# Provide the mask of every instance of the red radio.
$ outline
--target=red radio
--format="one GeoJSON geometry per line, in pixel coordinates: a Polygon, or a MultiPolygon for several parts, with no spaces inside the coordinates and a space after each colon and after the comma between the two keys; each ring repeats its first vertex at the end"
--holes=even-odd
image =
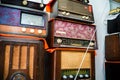
{"type": "Polygon", "coordinates": [[[90,48],[93,49],[97,48],[96,35],[95,31],[96,33],[95,25],[91,25],[85,24],[79,22],[75,22],[70,20],[56,19],[58,18],[54,19],[50,21],[49,20],[48,35],[47,40],[50,47],[70,47],[83,48],[87,48],[90,43],[90,48]]]}

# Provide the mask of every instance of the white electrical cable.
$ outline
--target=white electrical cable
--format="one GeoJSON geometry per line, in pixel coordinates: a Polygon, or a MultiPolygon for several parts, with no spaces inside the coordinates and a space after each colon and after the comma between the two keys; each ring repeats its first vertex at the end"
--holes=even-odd
{"type": "Polygon", "coordinates": [[[83,56],[83,58],[80,64],[77,72],[75,76],[74,80],[76,80],[81,68],[84,60],[89,49],[91,41],[92,41],[96,32],[96,28],[94,32],[95,33],[93,33],[88,46],[83,56]]]}

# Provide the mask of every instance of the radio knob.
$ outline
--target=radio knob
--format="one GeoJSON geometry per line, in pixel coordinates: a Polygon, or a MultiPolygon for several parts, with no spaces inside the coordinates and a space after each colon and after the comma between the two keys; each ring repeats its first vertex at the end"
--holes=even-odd
{"type": "Polygon", "coordinates": [[[26,32],[26,28],[22,28],[22,32],[26,32]]]}
{"type": "Polygon", "coordinates": [[[34,33],[34,29],[30,29],[30,33],[34,33]]]}
{"type": "Polygon", "coordinates": [[[88,20],[90,18],[87,16],[84,18],[88,20]]]}
{"type": "Polygon", "coordinates": [[[44,7],[44,6],[41,2],[40,7],[44,7]]]}
{"type": "Polygon", "coordinates": [[[94,42],[90,42],[90,46],[94,46],[95,45],[94,42]]]}
{"type": "Polygon", "coordinates": [[[87,74],[85,74],[85,77],[88,78],[90,76],[87,74]]]}
{"type": "Polygon", "coordinates": [[[69,79],[70,77],[71,79],[75,77],[73,75],[69,75],[69,79]]]}
{"type": "Polygon", "coordinates": [[[70,15],[69,11],[68,13],[67,11],[66,15],[70,15]]]}
{"type": "Polygon", "coordinates": [[[85,19],[86,16],[82,16],[82,19],[85,19]]]}
{"type": "Polygon", "coordinates": [[[63,79],[67,79],[67,76],[65,75],[62,76],[63,79]]]}
{"type": "Polygon", "coordinates": [[[78,76],[81,78],[85,77],[81,74],[78,76]]]}
{"type": "Polygon", "coordinates": [[[41,34],[42,32],[42,30],[38,30],[38,33],[41,34]]]}
{"type": "Polygon", "coordinates": [[[23,3],[23,5],[27,5],[27,0],[24,0],[23,3]]]}
{"type": "Polygon", "coordinates": [[[60,39],[57,39],[57,43],[59,44],[62,43],[62,39],[58,38],[60,39]]]}
{"type": "Polygon", "coordinates": [[[64,15],[67,13],[65,11],[61,13],[64,15]]]}

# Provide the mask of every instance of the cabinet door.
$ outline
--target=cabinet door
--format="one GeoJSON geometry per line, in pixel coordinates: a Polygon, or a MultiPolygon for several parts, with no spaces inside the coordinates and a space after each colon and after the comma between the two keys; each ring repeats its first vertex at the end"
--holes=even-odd
{"type": "Polygon", "coordinates": [[[1,76],[0,74],[0,79],[3,80],[15,80],[19,79],[24,80],[43,80],[43,69],[44,71],[43,66],[43,49],[42,42],[28,42],[30,41],[24,42],[24,40],[22,41],[16,41],[18,42],[14,41],[1,41],[0,44],[0,64],[1,62],[0,67],[1,67],[0,72],[1,76]]]}

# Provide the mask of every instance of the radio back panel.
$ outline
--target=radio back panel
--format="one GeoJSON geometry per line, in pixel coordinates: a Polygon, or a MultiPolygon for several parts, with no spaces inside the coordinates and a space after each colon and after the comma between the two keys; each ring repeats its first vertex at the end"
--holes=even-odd
{"type": "Polygon", "coordinates": [[[55,4],[53,5],[53,9],[51,10],[53,10],[51,14],[51,18],[59,17],[72,19],[81,21],[90,23],[94,23],[94,19],[93,14],[92,5],[88,4],[83,4],[78,1],[68,0],[56,0],[55,4]]]}
{"type": "Polygon", "coordinates": [[[48,23],[47,19],[48,17],[46,12],[45,14],[45,12],[32,9],[28,8],[18,7],[20,8],[16,7],[3,5],[0,5],[0,33],[11,33],[16,34],[29,35],[41,37],[45,37],[47,34],[47,23],[48,23]]]}
{"type": "Polygon", "coordinates": [[[92,44],[94,44],[89,47],[94,48],[96,47],[96,38],[95,29],[95,25],[89,25],[75,22],[71,21],[56,19],[55,19],[49,22],[49,31],[48,38],[47,38],[49,43],[51,47],[81,47],[86,48],[89,44],[92,37],[93,36],[94,36],[91,42],[92,44]]]}

